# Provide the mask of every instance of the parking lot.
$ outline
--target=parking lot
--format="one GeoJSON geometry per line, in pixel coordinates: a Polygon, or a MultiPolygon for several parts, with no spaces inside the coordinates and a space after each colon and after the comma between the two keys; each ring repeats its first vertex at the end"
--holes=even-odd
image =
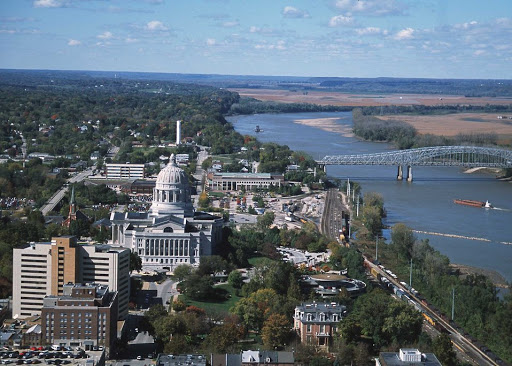
{"type": "Polygon", "coordinates": [[[48,350],[41,347],[37,349],[14,351],[15,350],[0,351],[0,363],[4,365],[29,365],[33,364],[52,365],[73,365],[85,364],[84,360],[91,356],[83,350],[72,350],[70,347],[69,350],[60,351],[48,350]]]}

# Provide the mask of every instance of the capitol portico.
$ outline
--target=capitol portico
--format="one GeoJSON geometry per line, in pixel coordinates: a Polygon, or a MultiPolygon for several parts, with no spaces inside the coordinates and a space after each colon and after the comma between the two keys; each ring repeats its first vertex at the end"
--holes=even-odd
{"type": "Polygon", "coordinates": [[[188,179],[184,171],[177,166],[174,155],[172,155],[168,165],[159,172],[153,194],[153,200],[151,208],[148,213],[126,212],[115,212],[111,213],[112,229],[112,244],[129,248],[141,257],[143,269],[163,269],[172,270],[178,265],[183,264],[198,265],[202,256],[214,255],[216,244],[220,243],[222,230],[222,219],[206,213],[194,212],[188,179]]]}

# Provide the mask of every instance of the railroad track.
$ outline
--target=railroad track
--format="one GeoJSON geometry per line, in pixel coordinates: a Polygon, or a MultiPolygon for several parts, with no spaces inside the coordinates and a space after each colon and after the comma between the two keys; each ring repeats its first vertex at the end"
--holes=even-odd
{"type": "Polygon", "coordinates": [[[420,307],[429,313],[429,315],[449,333],[452,343],[458,350],[462,352],[476,364],[481,365],[501,366],[507,364],[502,361],[499,364],[471,340],[461,333],[447,321],[437,314],[436,310],[432,308],[429,304],[420,299],[401,284],[398,279],[395,279],[376,265],[368,261],[366,257],[364,257],[366,262],[373,268],[383,277],[387,278],[388,281],[402,291],[420,307]]]}

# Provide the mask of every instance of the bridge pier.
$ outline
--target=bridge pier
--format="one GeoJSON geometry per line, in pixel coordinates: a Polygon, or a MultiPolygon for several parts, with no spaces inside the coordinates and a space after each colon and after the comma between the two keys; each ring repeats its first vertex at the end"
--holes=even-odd
{"type": "Polygon", "coordinates": [[[412,170],[412,166],[408,166],[407,169],[407,180],[408,182],[412,182],[413,180],[412,170]]]}
{"type": "Polygon", "coordinates": [[[401,181],[402,179],[403,181],[403,169],[401,165],[398,165],[397,180],[401,181]]]}

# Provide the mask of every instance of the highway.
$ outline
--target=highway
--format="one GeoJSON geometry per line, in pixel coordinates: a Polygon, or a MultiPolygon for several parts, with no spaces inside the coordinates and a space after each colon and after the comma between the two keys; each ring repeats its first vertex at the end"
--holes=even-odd
{"type": "Polygon", "coordinates": [[[402,291],[420,307],[427,311],[431,317],[447,331],[457,353],[464,353],[463,360],[469,362],[475,365],[500,365],[492,359],[484,352],[456,329],[447,321],[442,318],[429,306],[423,302],[399,282],[399,280],[394,278],[378,266],[365,259],[366,264],[377,271],[381,276],[387,278],[387,280],[402,291]]]}
{"type": "MultiPolygon", "coordinates": [[[[40,210],[44,216],[54,209],[68,191],[69,190],[68,186],[63,186],[52,196],[40,210]]],[[[90,175],[92,174],[93,168],[89,168],[68,179],[68,183],[71,184],[75,183],[80,182],[90,175]]]]}

